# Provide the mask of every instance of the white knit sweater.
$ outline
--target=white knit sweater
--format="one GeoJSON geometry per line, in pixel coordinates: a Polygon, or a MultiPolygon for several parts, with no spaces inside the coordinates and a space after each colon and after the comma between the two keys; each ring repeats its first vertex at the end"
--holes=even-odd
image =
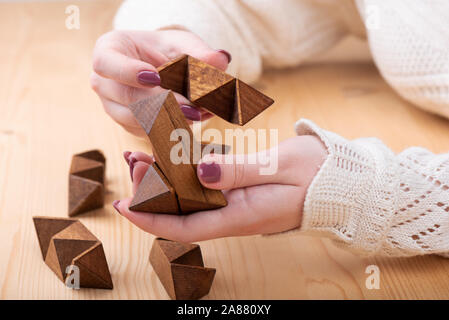
{"type": "MultiPolygon", "coordinates": [[[[229,50],[234,58],[227,71],[249,82],[256,80],[264,68],[275,68],[295,66],[332,47],[347,34],[367,37],[374,60],[386,81],[404,98],[424,109],[449,117],[449,0],[391,0],[387,1],[369,0],[194,0],[126,0],[117,14],[115,24],[117,29],[153,30],[163,28],[185,28],[197,34],[213,47],[229,50]]],[[[337,244],[360,254],[380,254],[390,256],[407,256],[433,253],[449,256],[449,154],[435,155],[423,148],[410,148],[396,155],[377,139],[367,138],[349,141],[335,134],[321,129],[310,121],[302,120],[296,124],[297,135],[315,134],[326,144],[329,155],[309,188],[304,205],[303,221],[299,232],[332,238],[337,244]]]]}

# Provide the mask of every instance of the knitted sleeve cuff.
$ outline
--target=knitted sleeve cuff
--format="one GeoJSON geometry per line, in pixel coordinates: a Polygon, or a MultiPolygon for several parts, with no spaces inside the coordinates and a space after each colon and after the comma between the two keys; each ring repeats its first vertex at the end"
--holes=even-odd
{"type": "Polygon", "coordinates": [[[308,189],[304,205],[302,225],[299,230],[303,234],[325,236],[332,239],[339,244],[361,254],[372,254],[380,249],[388,231],[394,199],[393,192],[397,180],[391,174],[394,164],[394,154],[376,139],[363,139],[364,143],[357,140],[349,141],[331,132],[323,130],[309,120],[301,120],[296,123],[295,127],[297,135],[315,135],[321,139],[327,148],[328,156],[315,177],[308,189]]]}

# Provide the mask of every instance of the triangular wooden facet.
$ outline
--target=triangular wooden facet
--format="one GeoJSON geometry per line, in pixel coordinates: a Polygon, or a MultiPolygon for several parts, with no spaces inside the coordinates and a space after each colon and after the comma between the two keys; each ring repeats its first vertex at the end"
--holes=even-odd
{"type": "Polygon", "coordinates": [[[177,214],[179,211],[175,191],[166,178],[154,162],[148,169],[139,186],[130,205],[129,209],[135,211],[139,211],[157,213],[168,213],[177,214]]]}
{"type": "Polygon", "coordinates": [[[41,248],[47,248],[41,252],[45,255],[44,261],[63,283],[72,269],[67,267],[75,264],[80,270],[80,282],[81,286],[99,288],[112,289],[112,282],[102,244],[79,220],[71,219],[56,219],[49,217],[33,217],[41,248]],[[46,244],[49,241],[48,249],[46,244]],[[51,236],[50,240],[47,239],[51,236]]]}
{"type": "Polygon", "coordinates": [[[39,243],[43,258],[44,260],[46,257],[48,248],[49,248],[51,238],[56,234],[70,225],[76,222],[76,219],[61,218],[43,217],[37,216],[33,218],[34,224],[36,231],[39,243]]]}
{"type": "Polygon", "coordinates": [[[129,105],[130,110],[132,111],[135,117],[145,131],[148,136],[156,120],[167,98],[169,91],[164,92],[139,101],[129,105]]]}
{"type": "Polygon", "coordinates": [[[171,264],[171,271],[176,299],[183,300],[194,300],[199,299],[209,293],[216,271],[215,269],[195,266],[176,264],[171,264]]]}
{"type": "Polygon", "coordinates": [[[203,97],[213,91],[218,89],[228,83],[234,80],[233,77],[218,69],[199,60],[189,56],[188,61],[187,75],[188,85],[187,89],[188,91],[187,97],[193,102],[197,101],[199,98],[203,97]]]}
{"type": "Polygon", "coordinates": [[[274,103],[274,100],[248,85],[241,80],[237,80],[236,87],[236,104],[237,116],[234,116],[231,122],[236,123],[243,125],[250,121],[252,119],[274,103]]]}
{"type": "Polygon", "coordinates": [[[173,299],[198,299],[205,295],[209,292],[215,273],[215,269],[204,267],[200,247],[194,244],[181,243],[159,238],[155,238],[150,254],[150,261],[155,272],[169,295],[173,299]]]}
{"type": "Polygon", "coordinates": [[[80,268],[80,283],[81,287],[89,287],[109,289],[113,289],[113,285],[112,280],[107,262],[101,242],[97,244],[73,260],[73,264],[80,268]]]}
{"type": "Polygon", "coordinates": [[[194,101],[195,104],[207,110],[221,118],[225,120],[230,122],[234,117],[235,103],[236,81],[235,79],[214,90],[194,101]]]}
{"type": "Polygon", "coordinates": [[[101,183],[91,180],[73,175],[70,175],[69,180],[69,216],[74,216],[81,213],[103,207],[104,199],[104,193],[103,186],[101,183]]]}
{"type": "Polygon", "coordinates": [[[205,210],[210,210],[219,208],[227,205],[226,198],[218,196],[213,198],[209,198],[205,201],[195,200],[183,198],[178,195],[178,200],[180,208],[183,213],[190,213],[205,210]]]}
{"type": "Polygon", "coordinates": [[[100,241],[80,222],[81,221],[76,220],[75,223],[72,224],[67,227],[56,234],[55,234],[53,238],[55,239],[78,240],[84,240],[96,242],[100,241]]]}
{"type": "Polygon", "coordinates": [[[187,75],[187,57],[188,56],[184,55],[180,57],[163,65],[158,68],[158,72],[161,79],[161,87],[170,89],[182,95],[187,96],[187,83],[186,79],[187,75]]]}
{"type": "Polygon", "coordinates": [[[65,279],[67,267],[71,265],[73,259],[96,244],[98,241],[81,240],[63,239],[52,239],[55,247],[57,258],[58,258],[59,268],[62,274],[63,279],[65,279]]]}
{"type": "Polygon", "coordinates": [[[104,166],[106,161],[104,154],[99,150],[95,149],[96,150],[92,150],[77,154],[75,156],[81,157],[96,161],[101,162],[104,166]]]}
{"type": "MultiPolygon", "coordinates": [[[[173,241],[166,240],[164,239],[158,238],[154,240],[160,247],[164,254],[167,258],[169,262],[173,262],[183,256],[195,250],[199,249],[199,246],[195,244],[177,242],[173,241]]],[[[199,251],[200,256],[202,251],[199,251]]]]}
{"type": "Polygon", "coordinates": [[[78,156],[74,156],[72,160],[71,168],[69,173],[77,176],[96,181],[100,183],[104,183],[104,164],[101,162],[78,156]]]}

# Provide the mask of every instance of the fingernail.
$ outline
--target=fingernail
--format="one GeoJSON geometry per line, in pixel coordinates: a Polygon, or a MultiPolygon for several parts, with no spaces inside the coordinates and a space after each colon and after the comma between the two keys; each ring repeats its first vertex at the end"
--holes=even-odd
{"type": "Polygon", "coordinates": [[[158,73],[151,71],[140,71],[137,75],[138,82],[144,85],[160,85],[161,83],[161,79],[158,73]]]}
{"type": "Polygon", "coordinates": [[[130,151],[125,151],[123,154],[125,160],[128,165],[129,163],[129,157],[131,153],[130,151]]]}
{"type": "Polygon", "coordinates": [[[204,182],[209,183],[214,183],[219,181],[221,176],[221,170],[219,165],[213,162],[210,163],[204,162],[199,165],[199,173],[200,177],[204,182]]]}
{"type": "Polygon", "coordinates": [[[130,171],[131,181],[133,181],[133,171],[135,162],[137,162],[137,159],[133,157],[130,157],[129,161],[129,165],[130,171]]]}
{"type": "Polygon", "coordinates": [[[222,53],[226,55],[228,60],[228,62],[229,64],[232,60],[232,56],[228,51],[221,49],[219,50],[217,50],[217,51],[222,53]]]}
{"type": "Polygon", "coordinates": [[[118,208],[118,206],[120,202],[120,200],[114,200],[112,204],[113,206],[119,214],[121,214],[118,208]]]}
{"type": "Polygon", "coordinates": [[[188,105],[181,105],[181,110],[187,119],[194,121],[197,121],[201,120],[201,114],[199,110],[195,108],[188,105]]]}

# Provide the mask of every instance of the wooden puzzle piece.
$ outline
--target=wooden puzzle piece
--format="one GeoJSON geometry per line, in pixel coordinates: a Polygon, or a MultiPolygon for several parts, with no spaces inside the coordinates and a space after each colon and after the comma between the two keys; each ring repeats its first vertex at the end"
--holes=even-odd
{"type": "Polygon", "coordinates": [[[82,287],[112,289],[113,285],[103,248],[101,242],[80,222],[75,219],[47,217],[33,217],[33,219],[43,258],[45,262],[61,281],[65,282],[67,278],[67,267],[73,265],[79,267],[80,285],[82,287]]]}
{"type": "Polygon", "coordinates": [[[130,205],[129,209],[135,211],[140,211],[156,213],[165,213],[178,214],[180,213],[174,188],[171,185],[155,163],[153,163],[148,169],[139,186],[130,205]]]}
{"type": "Polygon", "coordinates": [[[190,300],[199,299],[209,293],[215,274],[216,270],[212,268],[208,268],[204,267],[201,252],[199,245],[193,244],[188,244],[167,240],[160,238],[155,238],[150,254],[150,261],[154,270],[170,297],[177,300],[190,300]]]}
{"type": "MultiPolygon", "coordinates": [[[[174,188],[181,213],[186,213],[209,209],[213,209],[225,206],[227,203],[221,191],[209,189],[202,186],[197,177],[196,167],[193,163],[193,134],[185,119],[173,94],[170,90],[140,101],[130,105],[130,109],[134,114],[136,118],[144,129],[151,142],[158,166],[170,184],[174,188]],[[183,157],[177,162],[173,159],[172,150],[177,147],[183,157]],[[181,142],[171,139],[173,133],[186,134],[185,139],[189,141],[181,140],[181,142]]],[[[141,193],[138,190],[139,196],[138,202],[141,203],[144,199],[140,197],[141,193]]],[[[149,194],[153,195],[161,191],[156,189],[149,194]]]]}
{"type": "Polygon", "coordinates": [[[244,125],[275,102],[270,98],[240,80],[233,77],[218,69],[188,55],[184,55],[159,67],[158,71],[161,78],[161,87],[172,90],[185,96],[197,106],[205,109],[229,122],[240,125],[244,125]]]}
{"type": "Polygon", "coordinates": [[[93,150],[78,154],[73,156],[69,175],[69,208],[68,212],[69,216],[74,216],[79,214],[85,212],[103,207],[104,203],[104,186],[105,164],[105,156],[98,150],[93,150]]]}

